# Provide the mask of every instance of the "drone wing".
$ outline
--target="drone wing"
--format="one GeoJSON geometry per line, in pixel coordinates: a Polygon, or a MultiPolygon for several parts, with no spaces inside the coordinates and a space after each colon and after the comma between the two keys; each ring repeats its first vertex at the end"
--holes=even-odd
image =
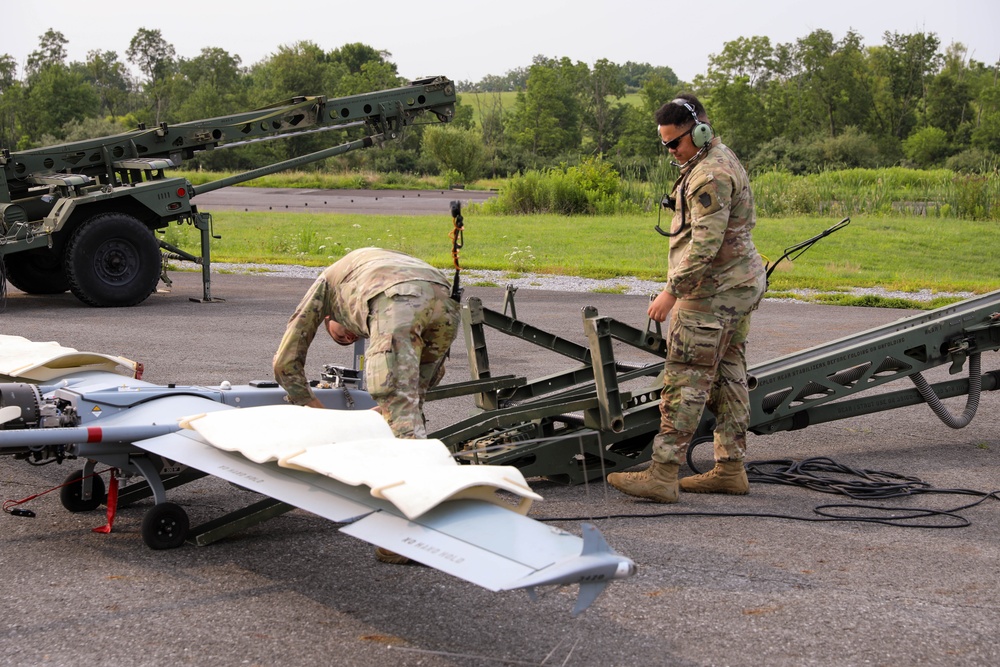
{"type": "Polygon", "coordinates": [[[594,527],[585,527],[585,539],[524,516],[526,502],[537,498],[516,468],[501,466],[458,465],[440,442],[371,437],[371,428],[349,426],[353,413],[364,423],[372,413],[319,410],[289,406],[270,406],[266,408],[224,409],[182,420],[183,430],[134,442],[135,446],[339,523],[345,533],[493,591],[581,583],[581,596],[574,614],[586,608],[612,579],[629,576],[636,571],[632,561],[611,551],[594,527]],[[522,497],[520,505],[513,504],[501,491],[522,497]],[[269,453],[265,445],[268,440],[275,445],[269,453]]]}

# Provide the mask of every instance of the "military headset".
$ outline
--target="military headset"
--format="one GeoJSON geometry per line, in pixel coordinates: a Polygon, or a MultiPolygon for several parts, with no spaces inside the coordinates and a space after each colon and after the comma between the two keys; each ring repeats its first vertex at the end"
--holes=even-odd
{"type": "Polygon", "coordinates": [[[682,98],[676,98],[670,103],[686,108],[689,112],[694,120],[695,124],[690,133],[694,147],[701,148],[705,146],[714,138],[714,131],[710,125],[700,120],[693,106],[689,101],[682,98]]]}

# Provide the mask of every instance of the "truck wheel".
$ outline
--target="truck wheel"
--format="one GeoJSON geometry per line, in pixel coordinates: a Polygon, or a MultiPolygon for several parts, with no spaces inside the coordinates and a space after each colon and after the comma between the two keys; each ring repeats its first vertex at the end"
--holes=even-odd
{"type": "Polygon", "coordinates": [[[60,294],[71,288],[63,264],[63,254],[55,250],[45,247],[7,255],[4,259],[6,266],[7,280],[16,288],[28,294],[60,294]]]}
{"type": "Polygon", "coordinates": [[[150,230],[137,219],[131,216],[117,213],[107,213],[95,216],[82,224],[74,233],[66,248],[66,271],[73,294],[86,304],[98,307],[125,307],[135,305],[145,300],[154,290],[160,276],[161,260],[158,243],[150,230]]]}

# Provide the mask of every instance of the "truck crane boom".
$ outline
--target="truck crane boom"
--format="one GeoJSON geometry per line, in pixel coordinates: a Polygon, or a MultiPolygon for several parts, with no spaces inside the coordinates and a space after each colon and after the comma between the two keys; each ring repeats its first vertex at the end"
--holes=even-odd
{"type": "Polygon", "coordinates": [[[453,83],[445,77],[429,77],[397,88],[332,99],[321,96],[301,96],[254,111],[173,125],[143,126],[132,132],[18,152],[0,149],[0,275],[21,290],[35,295],[70,291],[86,304],[100,307],[137,305],[153,292],[162,272],[162,249],[172,258],[189,260],[202,265],[203,301],[213,301],[210,289],[210,242],[213,237],[211,215],[197,211],[193,196],[351,151],[398,139],[417,117],[428,112],[440,123],[452,120],[456,98],[453,83]],[[166,172],[203,151],[236,146],[255,141],[289,138],[307,133],[361,127],[368,129],[362,138],[198,186],[184,178],[168,176],[166,172]],[[200,231],[200,257],[158,239],[152,234],[173,222],[192,225],[200,231]]]}

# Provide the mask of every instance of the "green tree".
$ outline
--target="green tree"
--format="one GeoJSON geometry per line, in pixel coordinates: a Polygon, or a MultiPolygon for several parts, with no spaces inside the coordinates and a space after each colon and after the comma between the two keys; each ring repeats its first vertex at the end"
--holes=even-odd
{"type": "Polygon", "coordinates": [[[455,112],[451,122],[451,126],[467,130],[475,129],[474,110],[469,104],[464,103],[463,99],[463,95],[456,95],[456,101],[455,112]]]}
{"type": "MultiPolygon", "coordinates": [[[[346,71],[343,65],[333,68],[325,51],[313,42],[302,41],[280,46],[277,51],[241,73],[240,89],[232,103],[235,108],[244,109],[262,108],[284,103],[297,96],[310,95],[323,95],[332,89],[338,77],[346,71]]],[[[200,162],[207,166],[246,169],[312,152],[337,140],[338,132],[325,132],[318,135],[307,135],[291,138],[286,141],[256,142],[245,147],[199,156],[200,162]]],[[[202,96],[212,94],[209,90],[199,87],[191,92],[190,106],[194,106],[202,96]]],[[[303,167],[306,169],[319,169],[322,165],[318,163],[303,167]]]]}
{"type": "Polygon", "coordinates": [[[244,75],[240,55],[231,54],[224,49],[217,47],[203,47],[198,56],[191,59],[180,59],[178,66],[180,73],[188,80],[194,83],[206,82],[222,93],[236,91],[241,87],[244,75]]]}
{"type": "Polygon", "coordinates": [[[331,95],[344,96],[397,87],[405,82],[400,78],[395,64],[390,61],[391,53],[360,43],[350,43],[330,52],[328,59],[331,66],[341,70],[338,81],[327,93],[331,95]]]}
{"type": "Polygon", "coordinates": [[[822,136],[815,141],[812,147],[821,159],[821,169],[827,169],[873,168],[880,165],[881,157],[879,148],[870,136],[853,126],[846,126],[836,137],[822,136]]]}
{"type": "Polygon", "coordinates": [[[482,141],[485,147],[486,159],[489,165],[491,176],[496,176],[502,172],[506,172],[501,165],[501,159],[506,151],[505,116],[504,97],[498,92],[471,92],[461,96],[462,100],[472,100],[469,104],[462,103],[463,107],[470,108],[474,105],[478,111],[482,141]]]}
{"type": "Polygon", "coordinates": [[[970,103],[972,98],[970,88],[967,82],[956,78],[953,74],[943,71],[931,78],[926,90],[925,111],[924,115],[925,121],[930,126],[942,129],[950,134],[954,134],[962,123],[967,122],[972,115],[970,103]]]}
{"type": "Polygon", "coordinates": [[[796,141],[815,132],[817,125],[815,114],[802,81],[802,66],[795,43],[775,44],[770,60],[771,74],[766,87],[760,90],[766,115],[764,120],[771,129],[772,138],[784,137],[791,141],[796,141]]]}
{"type": "Polygon", "coordinates": [[[80,71],[74,71],[62,64],[52,64],[35,73],[20,103],[20,119],[18,125],[21,135],[18,142],[20,148],[27,148],[38,143],[44,134],[61,140],[64,135],[63,126],[72,121],[79,121],[97,114],[99,107],[99,100],[94,88],[80,71]]]}
{"type": "Polygon", "coordinates": [[[703,95],[712,125],[720,135],[725,137],[725,142],[739,154],[752,154],[776,134],[770,115],[765,106],[766,93],[773,76],[774,50],[768,37],[742,37],[724,44],[722,52],[710,56],[708,73],[704,76],[696,78],[696,86],[703,95]]]}
{"type": "Polygon", "coordinates": [[[16,145],[17,137],[16,127],[17,111],[22,94],[21,83],[16,79],[17,65],[15,59],[8,54],[2,54],[0,58],[0,148],[12,148],[16,145]]]}
{"type": "Polygon", "coordinates": [[[217,47],[205,47],[196,58],[179,60],[178,66],[180,77],[176,79],[173,90],[175,115],[179,121],[186,121],[219,116],[241,111],[250,106],[247,98],[244,73],[240,57],[217,47]]]}
{"type": "Polygon", "coordinates": [[[929,78],[939,67],[943,57],[937,53],[939,41],[934,33],[901,34],[886,32],[884,36],[884,45],[870,50],[870,60],[874,77],[874,112],[876,121],[882,133],[900,140],[909,135],[917,123],[917,117],[929,78]]]}
{"type": "Polygon", "coordinates": [[[677,83],[658,75],[654,75],[645,79],[640,90],[640,96],[642,100],[642,110],[647,116],[649,122],[655,124],[653,117],[656,111],[664,104],[674,99],[680,90],[677,83]]]}
{"type": "MultiPolygon", "coordinates": [[[[133,130],[134,126],[125,125],[124,119],[114,119],[106,117],[90,117],[80,120],[71,120],[62,127],[64,136],[60,140],[67,142],[72,142],[95,138],[115,135],[133,130]]],[[[44,137],[41,143],[46,144],[53,143],[53,141],[46,141],[44,137]]]]}
{"type": "Polygon", "coordinates": [[[737,154],[748,155],[756,152],[764,144],[775,136],[762,96],[750,85],[750,81],[743,76],[732,81],[721,84],[712,90],[707,98],[706,107],[710,121],[716,132],[737,154]]]}
{"type": "Polygon", "coordinates": [[[118,54],[113,51],[105,51],[93,50],[88,52],[85,64],[87,78],[94,85],[99,101],[99,113],[113,118],[131,111],[129,101],[134,85],[131,76],[126,67],[119,59],[118,54]]]}
{"type": "Polygon", "coordinates": [[[993,153],[1000,153],[1000,88],[996,84],[994,79],[994,86],[982,90],[977,98],[979,109],[979,122],[972,134],[972,147],[987,150],[993,153]]]}
{"type": "Polygon", "coordinates": [[[824,118],[828,135],[834,137],[847,126],[862,126],[866,123],[869,106],[870,95],[863,82],[865,63],[861,37],[851,30],[840,42],[834,40],[832,34],[824,30],[816,30],[808,36],[797,41],[795,52],[801,67],[800,78],[818,118],[824,118]]]}
{"type": "Polygon", "coordinates": [[[619,67],[622,83],[628,90],[635,91],[641,89],[649,78],[657,77],[662,79],[670,85],[674,86],[678,85],[678,78],[672,69],[665,66],[655,67],[647,63],[637,63],[629,61],[619,67]]]}
{"type": "Polygon", "coordinates": [[[68,41],[63,34],[50,28],[39,39],[39,48],[28,55],[26,66],[26,75],[29,79],[42,70],[53,65],[65,65],[67,54],[65,47],[68,41]]]}
{"type": "Polygon", "coordinates": [[[580,90],[587,66],[581,62],[574,66],[567,57],[557,61],[536,56],[536,62],[531,67],[526,90],[518,93],[515,108],[509,119],[509,129],[513,142],[533,156],[549,158],[564,152],[578,150],[582,139],[580,90]]]}
{"type": "Polygon", "coordinates": [[[526,91],[518,93],[515,108],[510,118],[510,131],[516,143],[534,156],[549,156],[557,154],[568,145],[563,119],[568,112],[568,101],[559,94],[556,73],[547,67],[535,66],[530,74],[526,91]]]}
{"type": "Polygon", "coordinates": [[[15,59],[9,54],[4,54],[0,56],[0,94],[2,94],[7,90],[12,87],[16,79],[17,64],[15,59]]]}
{"type": "Polygon", "coordinates": [[[331,93],[337,96],[345,96],[398,87],[405,83],[398,74],[394,63],[383,61],[370,61],[362,65],[360,71],[356,73],[349,73],[342,75],[331,93]]]}
{"type": "Polygon", "coordinates": [[[774,50],[768,37],[741,37],[724,44],[721,53],[710,55],[708,72],[706,79],[709,85],[734,81],[738,79],[744,80],[751,88],[758,89],[771,78],[773,70],[774,50]]]}
{"type": "Polygon", "coordinates": [[[637,107],[629,105],[624,109],[621,124],[621,132],[615,145],[615,151],[618,156],[626,158],[643,158],[650,160],[663,154],[659,138],[656,132],[654,114],[663,104],[675,98],[679,91],[676,79],[668,80],[657,70],[652,70],[644,79],[640,91],[641,106],[637,107]]]}
{"type": "MultiPolygon", "coordinates": [[[[971,96],[968,127],[969,131],[969,146],[975,151],[1000,152],[1000,119],[996,118],[1000,110],[1000,62],[990,66],[970,58],[958,75],[962,81],[968,84],[971,96]]],[[[945,71],[952,71],[954,59],[947,58],[945,71]]],[[[994,155],[993,163],[998,161],[994,155]]],[[[964,57],[964,51],[958,52],[964,57]]]]}
{"type": "Polygon", "coordinates": [[[624,118],[624,105],[617,101],[625,95],[625,88],[620,67],[604,58],[597,61],[586,80],[587,85],[583,119],[585,128],[589,130],[592,144],[592,152],[599,154],[607,153],[616,142],[623,129],[622,125],[624,118]]]}
{"type": "Polygon", "coordinates": [[[626,105],[623,111],[620,134],[614,148],[617,155],[621,157],[630,158],[638,157],[652,159],[660,155],[661,151],[660,141],[656,133],[655,122],[651,114],[634,106],[626,105]]]}
{"type": "Polygon", "coordinates": [[[153,101],[153,120],[158,125],[166,114],[171,79],[177,68],[175,48],[163,38],[160,29],[151,30],[141,27],[132,39],[126,52],[127,60],[138,67],[146,79],[144,86],[146,92],[153,101]]]}
{"type": "Polygon", "coordinates": [[[387,62],[391,56],[390,52],[378,50],[362,43],[349,43],[330,52],[329,57],[329,62],[343,64],[349,74],[360,74],[366,64],[374,62],[378,63],[387,62]]]}
{"type": "Polygon", "coordinates": [[[338,78],[347,72],[343,64],[338,68],[331,67],[327,54],[314,42],[301,41],[293,44],[280,46],[277,52],[254,66],[250,71],[252,105],[262,107],[300,95],[321,95],[333,89],[338,78]]]}

